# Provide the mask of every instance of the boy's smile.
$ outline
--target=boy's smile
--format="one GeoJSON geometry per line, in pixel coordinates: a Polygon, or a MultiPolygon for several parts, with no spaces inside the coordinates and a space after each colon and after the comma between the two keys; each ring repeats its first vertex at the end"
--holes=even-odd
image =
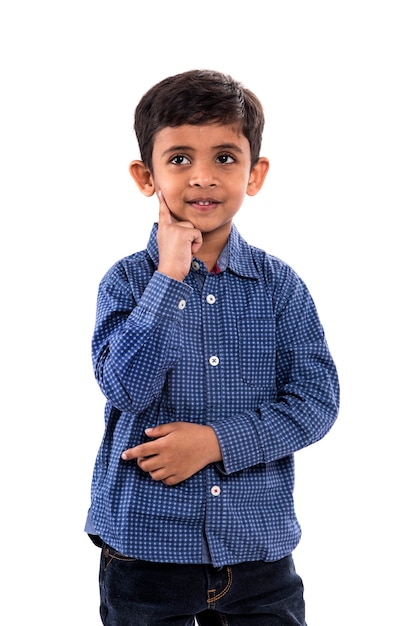
{"type": "MultiPolygon", "coordinates": [[[[174,219],[190,222],[201,231],[205,240],[215,238],[225,243],[230,231],[233,218],[240,208],[246,194],[255,195],[261,187],[268,169],[268,160],[261,157],[255,166],[251,169],[250,141],[234,126],[228,125],[208,124],[206,125],[184,125],[177,127],[165,127],[156,134],[152,156],[153,173],[148,172],[149,180],[147,186],[139,185],[142,191],[148,195],[161,191],[174,219]]],[[[140,162],[134,162],[131,166],[131,172],[138,183],[138,178],[135,174],[135,163],[137,168],[140,162]]]]}

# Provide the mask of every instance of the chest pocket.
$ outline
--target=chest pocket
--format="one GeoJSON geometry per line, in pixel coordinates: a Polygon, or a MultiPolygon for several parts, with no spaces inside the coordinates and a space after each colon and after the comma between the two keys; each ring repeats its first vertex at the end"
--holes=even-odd
{"type": "Polygon", "coordinates": [[[252,386],[267,388],[275,386],[276,374],[276,354],[275,331],[275,320],[273,316],[269,318],[255,318],[238,320],[239,352],[239,359],[241,374],[245,382],[252,386]]]}

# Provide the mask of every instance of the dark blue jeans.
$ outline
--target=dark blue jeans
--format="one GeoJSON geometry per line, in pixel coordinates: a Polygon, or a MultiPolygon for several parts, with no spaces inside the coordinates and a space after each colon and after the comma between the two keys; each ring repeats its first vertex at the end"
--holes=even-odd
{"type": "Polygon", "coordinates": [[[200,626],[306,626],[302,581],[295,571],[292,555],[272,563],[260,562],[244,563],[216,568],[210,565],[186,565],[148,562],[126,557],[105,544],[102,549],[100,571],[100,614],[104,626],[193,626],[196,620],[200,626]]]}

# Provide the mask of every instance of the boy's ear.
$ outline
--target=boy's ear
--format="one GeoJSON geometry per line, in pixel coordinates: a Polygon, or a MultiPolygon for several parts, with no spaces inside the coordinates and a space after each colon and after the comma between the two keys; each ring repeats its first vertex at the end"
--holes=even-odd
{"type": "Polygon", "coordinates": [[[259,192],[262,187],[267,174],[269,169],[269,163],[268,159],[264,157],[260,157],[257,162],[253,167],[251,171],[247,187],[247,194],[251,196],[255,196],[259,192]]]}
{"type": "Polygon", "coordinates": [[[135,160],[130,164],[129,169],[131,175],[139,189],[144,195],[149,197],[153,195],[155,191],[155,188],[152,176],[150,170],[146,168],[143,162],[139,160],[135,160]]]}

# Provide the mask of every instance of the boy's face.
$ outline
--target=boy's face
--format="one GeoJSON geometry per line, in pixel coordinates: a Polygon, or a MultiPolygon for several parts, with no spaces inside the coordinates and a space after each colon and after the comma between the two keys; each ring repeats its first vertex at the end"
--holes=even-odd
{"type": "Polygon", "coordinates": [[[233,126],[210,124],[206,125],[183,125],[179,127],[167,127],[156,133],[152,156],[153,174],[149,176],[151,193],[161,191],[167,205],[174,218],[180,221],[189,221],[204,234],[214,233],[218,235],[229,234],[233,218],[240,208],[246,194],[255,195],[261,187],[268,168],[268,161],[262,158],[251,170],[250,146],[246,137],[233,126]]]}

